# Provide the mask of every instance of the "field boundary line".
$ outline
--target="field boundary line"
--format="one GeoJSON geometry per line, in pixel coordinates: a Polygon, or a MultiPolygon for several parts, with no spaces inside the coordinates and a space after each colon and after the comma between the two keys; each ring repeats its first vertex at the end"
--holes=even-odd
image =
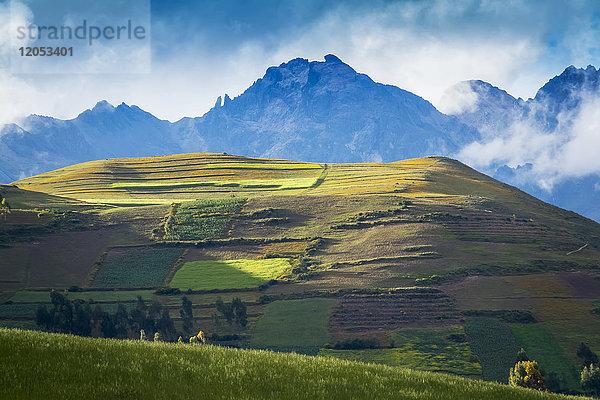
{"type": "Polygon", "coordinates": [[[168,286],[173,277],[177,271],[184,264],[184,260],[187,255],[189,252],[190,248],[189,247],[184,249],[182,253],[176,261],[166,277],[163,284],[166,288],[168,286]]]}

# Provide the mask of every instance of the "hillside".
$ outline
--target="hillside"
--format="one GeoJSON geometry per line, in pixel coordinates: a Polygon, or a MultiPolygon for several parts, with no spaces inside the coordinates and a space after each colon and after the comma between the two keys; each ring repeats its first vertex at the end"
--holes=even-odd
{"type": "MultiPolygon", "coordinates": [[[[595,222],[542,202],[451,159],[436,156],[389,163],[319,164],[215,154],[186,154],[153,158],[100,160],[71,166],[1,187],[0,194],[17,204],[9,215],[0,216],[0,325],[34,329],[37,305],[51,306],[50,289],[62,290],[71,301],[87,301],[114,311],[121,305],[129,312],[140,307],[137,296],[148,305],[155,300],[167,309],[179,333],[184,327],[180,311],[184,294],[193,304],[193,329],[206,331],[214,344],[324,355],[505,382],[520,346],[546,370],[553,390],[579,391],[577,347],[584,341],[595,352],[600,351],[599,292],[600,226],[595,222]],[[227,303],[238,297],[247,307],[247,325],[229,324],[215,307],[218,297],[227,303]]],[[[139,328],[124,332],[127,337],[139,337],[139,328]]]]}
{"type": "Polygon", "coordinates": [[[351,399],[485,399],[489,400],[502,399],[562,399],[573,398],[449,376],[331,359],[203,346],[80,338],[71,336],[0,329],[0,367],[3,372],[0,376],[3,397],[14,399],[118,399],[123,398],[186,399],[192,398],[205,399],[351,399]]]}

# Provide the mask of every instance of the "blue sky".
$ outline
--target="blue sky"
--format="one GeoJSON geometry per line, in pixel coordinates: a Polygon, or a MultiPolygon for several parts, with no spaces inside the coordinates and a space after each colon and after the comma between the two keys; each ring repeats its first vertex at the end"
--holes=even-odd
{"type": "MultiPolygon", "coordinates": [[[[321,60],[326,53],[334,53],[361,73],[366,73],[377,81],[396,85],[413,92],[438,105],[445,89],[461,80],[482,79],[505,89],[515,96],[531,97],[540,86],[569,65],[584,67],[590,64],[600,67],[600,1],[493,1],[489,0],[373,1],[264,0],[260,1],[168,1],[152,0],[151,5],[151,72],[138,74],[11,74],[2,58],[7,56],[6,39],[0,39],[0,88],[0,105],[5,111],[0,121],[16,120],[23,115],[34,113],[70,118],[104,98],[114,103],[136,104],[161,118],[176,120],[184,116],[198,116],[208,110],[220,94],[238,95],[264,73],[267,67],[298,57],[321,60]]],[[[6,18],[8,5],[0,2],[0,17],[6,18]]]]}

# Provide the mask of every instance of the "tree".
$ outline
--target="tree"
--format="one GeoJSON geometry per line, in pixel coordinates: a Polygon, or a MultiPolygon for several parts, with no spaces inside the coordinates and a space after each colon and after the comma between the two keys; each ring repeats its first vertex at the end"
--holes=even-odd
{"type": "Polygon", "coordinates": [[[247,324],[247,310],[245,304],[237,297],[233,299],[231,303],[224,303],[220,296],[215,303],[217,311],[221,313],[225,318],[228,323],[231,324],[234,322],[241,327],[245,327],[247,324]]]}
{"type": "Polygon", "coordinates": [[[587,367],[584,367],[581,373],[581,384],[583,389],[589,392],[592,392],[597,395],[600,391],[600,369],[597,365],[591,364],[587,367]]]}
{"type": "Polygon", "coordinates": [[[577,352],[577,356],[582,359],[582,366],[585,367],[589,366],[590,364],[599,365],[599,360],[597,354],[592,351],[586,344],[582,342],[579,346],[577,352]]]}
{"type": "Polygon", "coordinates": [[[218,297],[215,304],[217,311],[221,313],[230,325],[233,321],[234,317],[235,317],[233,309],[230,304],[224,303],[221,297],[218,297]]]}
{"type": "Polygon", "coordinates": [[[522,347],[517,353],[517,357],[515,362],[517,363],[521,361],[530,361],[530,360],[525,351],[522,347]]]}
{"type": "Polygon", "coordinates": [[[194,319],[193,314],[192,306],[192,302],[184,295],[182,298],[182,307],[180,311],[180,315],[182,319],[183,329],[185,335],[190,335],[191,331],[192,333],[194,319]]]}
{"type": "Polygon", "coordinates": [[[161,316],[157,324],[158,331],[165,340],[170,341],[174,339],[176,333],[173,321],[170,317],[168,309],[164,308],[162,311],[161,316]]]}
{"type": "Polygon", "coordinates": [[[36,322],[37,326],[41,327],[46,330],[50,330],[52,321],[52,318],[45,305],[39,304],[36,313],[36,322]]]}
{"type": "Polygon", "coordinates": [[[128,328],[130,323],[127,310],[123,304],[119,302],[117,307],[117,311],[114,317],[114,322],[116,333],[116,337],[120,339],[126,339],[128,336],[128,328]]]}
{"type": "Polygon", "coordinates": [[[247,324],[247,309],[244,303],[237,297],[232,300],[231,307],[233,311],[234,315],[235,322],[242,327],[245,327],[247,324]]]}
{"type": "Polygon", "coordinates": [[[6,198],[5,198],[0,195],[1,200],[0,201],[0,213],[3,214],[4,214],[5,222],[7,218],[7,214],[10,214],[11,210],[11,208],[6,198]]]}
{"type": "Polygon", "coordinates": [[[510,369],[509,382],[509,386],[519,386],[544,391],[547,389],[543,375],[538,366],[537,361],[518,361],[514,367],[510,369]]]}

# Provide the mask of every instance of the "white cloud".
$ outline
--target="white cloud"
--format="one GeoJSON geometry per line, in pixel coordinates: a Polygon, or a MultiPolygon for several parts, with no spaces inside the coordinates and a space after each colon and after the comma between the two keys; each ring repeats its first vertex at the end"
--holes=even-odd
{"type": "MultiPolygon", "coordinates": [[[[535,183],[544,190],[551,191],[554,185],[569,179],[583,177],[592,174],[600,174],[600,158],[597,153],[600,148],[600,97],[584,93],[579,108],[559,114],[557,127],[549,132],[543,129],[538,121],[531,116],[511,121],[507,129],[497,131],[485,141],[473,143],[462,149],[458,157],[469,165],[486,170],[505,164],[513,168],[530,164],[531,168],[519,172],[516,180],[522,183],[535,183]]],[[[543,114],[549,113],[545,105],[538,105],[537,111],[543,114]]]]}

